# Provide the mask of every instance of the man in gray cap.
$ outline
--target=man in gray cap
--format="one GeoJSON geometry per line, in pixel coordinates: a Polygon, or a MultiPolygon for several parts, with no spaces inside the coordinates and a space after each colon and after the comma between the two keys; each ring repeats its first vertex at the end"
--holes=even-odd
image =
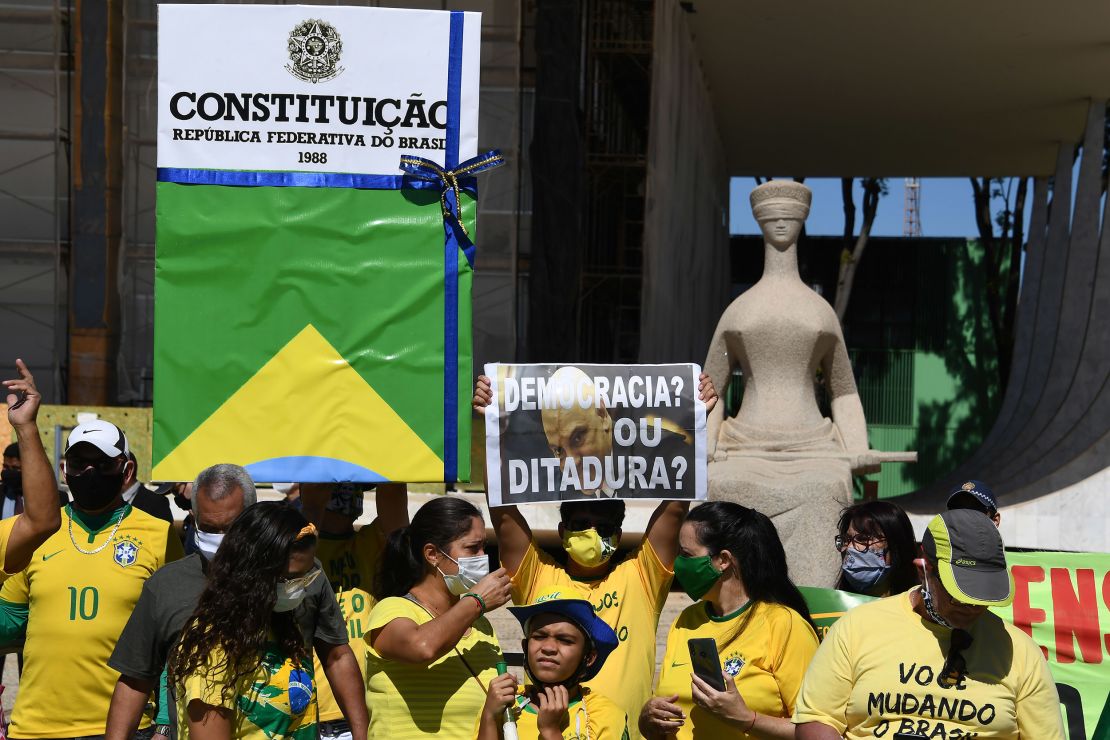
{"type": "Polygon", "coordinates": [[[1000,515],[995,494],[983,481],[969,480],[951,490],[947,502],[947,510],[967,509],[981,512],[990,518],[994,523],[996,527],[1000,525],[1000,515]]]}
{"type": "Polygon", "coordinates": [[[1059,698],[1042,652],[1028,635],[987,609],[1012,602],[1012,586],[1001,537],[989,519],[976,511],[957,508],[933,518],[923,538],[924,559],[917,561],[922,585],[907,592],[855,607],[833,625],[811,662],[799,693],[794,718],[797,740],[829,740],[879,737],[932,738],[978,737],[1005,740],[1064,740],[1059,698]]]}

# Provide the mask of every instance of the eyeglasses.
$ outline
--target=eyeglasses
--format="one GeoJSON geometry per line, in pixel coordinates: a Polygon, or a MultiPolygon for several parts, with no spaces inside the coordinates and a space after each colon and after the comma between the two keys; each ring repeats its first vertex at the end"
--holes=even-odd
{"type": "Polygon", "coordinates": [[[312,584],[322,572],[320,568],[315,568],[303,576],[288,578],[279,578],[279,582],[285,585],[290,590],[302,589],[306,588],[312,584]]]}
{"type": "Polygon", "coordinates": [[[566,528],[573,532],[578,532],[593,529],[603,538],[608,538],[614,536],[618,528],[617,525],[610,523],[599,523],[586,519],[573,519],[566,523],[566,528]]]}
{"type": "Polygon", "coordinates": [[[838,534],[834,538],[834,545],[837,550],[843,552],[849,545],[858,552],[864,552],[868,550],[873,546],[877,544],[886,544],[886,538],[881,536],[878,537],[864,534],[857,534],[853,536],[843,536],[838,534]]]}
{"type": "Polygon", "coordinates": [[[966,660],[962,653],[971,645],[973,638],[968,632],[962,629],[954,629],[951,636],[949,652],[938,677],[938,682],[942,687],[947,688],[954,686],[967,674],[966,660]]]}

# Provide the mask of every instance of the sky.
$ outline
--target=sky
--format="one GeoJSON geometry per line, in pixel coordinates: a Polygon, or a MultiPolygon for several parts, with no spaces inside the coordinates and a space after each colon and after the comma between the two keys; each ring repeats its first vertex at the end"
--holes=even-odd
{"type": "MultiPolygon", "coordinates": [[[[971,184],[967,178],[922,178],[920,190],[920,215],[923,237],[966,237],[979,235],[975,224],[971,184]]],[[[844,222],[840,180],[836,178],[809,178],[804,182],[813,192],[811,211],[806,223],[806,233],[814,235],[842,235],[844,222]]],[[[872,236],[901,236],[903,232],[904,208],[904,178],[890,178],[888,182],[888,194],[880,199],[872,236]]],[[[753,177],[731,179],[730,206],[730,234],[756,234],[760,231],[751,213],[748,195],[756,183],[753,177]]],[[[857,234],[862,218],[862,190],[858,177],[855,181],[856,224],[857,234]]],[[[1026,206],[1026,219],[1031,208],[1026,206]]]]}

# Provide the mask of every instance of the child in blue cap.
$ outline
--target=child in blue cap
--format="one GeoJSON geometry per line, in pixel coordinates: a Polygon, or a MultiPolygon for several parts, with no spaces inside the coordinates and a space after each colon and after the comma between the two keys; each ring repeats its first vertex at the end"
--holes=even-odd
{"type": "Polygon", "coordinates": [[[558,589],[552,589],[539,595],[532,605],[508,607],[523,627],[524,668],[530,683],[519,690],[514,675],[504,674],[491,681],[478,726],[477,740],[507,740],[503,728],[508,708],[514,716],[518,740],[627,740],[627,714],[610,699],[580,684],[597,675],[609,654],[618,646],[618,638],[611,627],[595,615],[592,605],[583,599],[562,598],[558,589]]]}

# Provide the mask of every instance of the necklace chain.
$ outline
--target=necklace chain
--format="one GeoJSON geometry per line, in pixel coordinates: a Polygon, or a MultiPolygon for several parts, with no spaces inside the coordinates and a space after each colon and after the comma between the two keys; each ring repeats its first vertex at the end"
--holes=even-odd
{"type": "Polygon", "coordinates": [[[78,544],[74,536],[73,529],[73,516],[71,511],[67,507],[68,527],[68,532],[71,542],[78,552],[87,555],[94,555],[105,549],[105,548],[112,540],[116,534],[122,523],[123,515],[120,516],[105,542],[98,547],[92,550],[85,550],[78,544]]]}

